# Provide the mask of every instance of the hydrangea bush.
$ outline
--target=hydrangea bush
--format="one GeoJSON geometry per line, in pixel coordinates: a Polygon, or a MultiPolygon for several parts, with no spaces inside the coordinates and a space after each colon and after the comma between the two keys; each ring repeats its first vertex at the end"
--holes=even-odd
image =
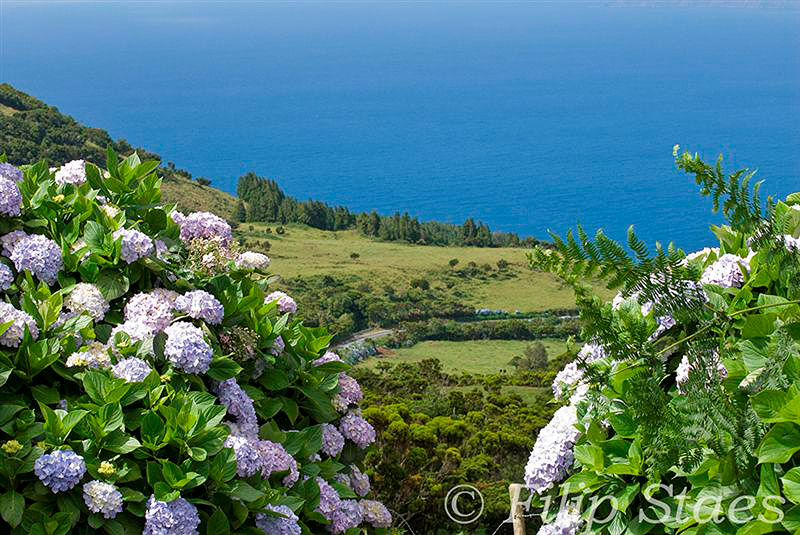
{"type": "Polygon", "coordinates": [[[575,287],[587,346],[556,378],[554,393],[563,406],[540,432],[525,470],[526,484],[533,495],[532,504],[543,508],[541,534],[606,533],[610,535],[800,533],[800,257],[796,245],[800,232],[800,193],[783,200],[762,202],[747,170],[726,177],[720,164],[709,166],[696,156],[675,150],[677,166],[691,175],[727,218],[729,224],[712,228],[720,245],[687,255],[672,246],[652,254],[630,230],[627,250],[599,232],[593,241],[582,230],[563,241],[556,236],[553,250],[537,249],[531,255],[531,264],[556,273],[575,287]],[[621,292],[611,303],[604,302],[579,282],[586,276],[599,277],[621,292]]]}
{"type": "Polygon", "coordinates": [[[332,337],[324,329],[304,327],[291,296],[271,290],[267,256],[237,250],[229,223],[210,213],[181,214],[172,206],[161,204],[157,162],[141,162],[135,154],[123,160],[109,150],[106,170],[79,160],[51,170],[43,162],[20,169],[0,163],[0,361],[0,531],[16,534],[56,535],[104,532],[114,535],[277,534],[332,534],[387,533],[393,521],[384,505],[366,498],[370,485],[362,460],[376,434],[357,407],[362,396],[358,384],[344,372],[349,367],[327,348],[332,337]]]}

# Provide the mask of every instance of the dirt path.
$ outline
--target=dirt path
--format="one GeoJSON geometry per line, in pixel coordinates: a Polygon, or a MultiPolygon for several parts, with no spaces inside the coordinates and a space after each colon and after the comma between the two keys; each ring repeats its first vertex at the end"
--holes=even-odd
{"type": "Polygon", "coordinates": [[[349,338],[336,345],[334,349],[347,347],[356,343],[366,340],[379,338],[393,334],[395,331],[392,329],[387,329],[381,328],[379,329],[371,328],[355,333],[349,338]]]}

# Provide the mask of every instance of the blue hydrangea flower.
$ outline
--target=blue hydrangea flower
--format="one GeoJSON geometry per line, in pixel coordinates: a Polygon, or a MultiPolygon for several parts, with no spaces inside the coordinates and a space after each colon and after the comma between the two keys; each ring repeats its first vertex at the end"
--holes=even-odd
{"type": "Polygon", "coordinates": [[[295,313],[297,310],[297,305],[293,298],[281,291],[275,291],[266,296],[265,303],[270,303],[277,302],[277,308],[282,313],[295,313]]]}
{"type": "Polygon", "coordinates": [[[21,240],[29,235],[25,232],[21,230],[17,230],[8,233],[4,235],[0,238],[0,243],[2,243],[2,249],[3,255],[10,258],[11,254],[12,254],[15,247],[21,240]]]}
{"type": "Polygon", "coordinates": [[[355,465],[350,465],[351,472],[349,476],[350,486],[352,489],[358,496],[363,497],[369,493],[370,489],[370,481],[368,475],[361,472],[359,468],[355,465]]]}
{"type": "Polygon", "coordinates": [[[274,341],[271,350],[270,348],[270,353],[274,356],[278,356],[284,351],[285,347],[285,343],[280,335],[274,341]]]}
{"type": "Polygon", "coordinates": [[[726,288],[741,288],[745,279],[745,274],[749,268],[749,262],[750,258],[744,258],[737,255],[729,254],[724,254],[718,259],[706,268],[701,277],[700,283],[705,284],[714,284],[726,288]]]}
{"type": "Polygon", "coordinates": [[[284,448],[281,444],[272,442],[267,440],[259,440],[258,445],[261,454],[262,464],[262,477],[266,479],[273,473],[286,471],[290,472],[282,479],[282,484],[287,487],[293,486],[299,479],[299,469],[296,461],[284,448]]]}
{"type": "Polygon", "coordinates": [[[580,431],[575,427],[577,422],[577,414],[575,406],[569,405],[559,409],[548,424],[540,430],[534,446],[525,469],[525,483],[528,488],[540,494],[550,488],[564,477],[574,461],[573,447],[580,435],[580,431]]]}
{"type": "Polygon", "coordinates": [[[8,163],[0,163],[0,177],[10,180],[17,183],[23,181],[24,177],[22,171],[13,165],[8,163]]]}
{"type": "Polygon", "coordinates": [[[0,261],[0,290],[8,290],[14,281],[14,276],[13,272],[10,267],[0,261]]]}
{"type": "Polygon", "coordinates": [[[88,283],[77,283],[64,300],[64,306],[72,312],[78,314],[85,312],[89,314],[94,320],[98,321],[103,319],[110,306],[96,285],[88,283]]]}
{"type": "Polygon", "coordinates": [[[256,514],[256,526],[268,535],[300,535],[302,530],[298,523],[299,519],[288,506],[280,505],[266,505],[265,509],[285,516],[285,518],[267,515],[262,513],[256,514]]]}
{"type": "Polygon", "coordinates": [[[128,320],[123,323],[116,326],[111,331],[109,339],[109,344],[115,354],[119,353],[120,349],[117,345],[117,333],[125,333],[128,337],[130,341],[130,345],[134,345],[154,335],[152,327],[138,320],[128,320]]]}
{"type": "Polygon", "coordinates": [[[56,450],[51,453],[42,455],[34,462],[34,472],[41,482],[53,492],[57,493],[69,490],[78,484],[80,480],[86,472],[86,465],[82,457],[70,450],[56,450]]]}
{"type": "Polygon", "coordinates": [[[320,366],[326,363],[333,362],[343,362],[341,358],[335,353],[331,351],[327,351],[323,356],[316,359],[311,362],[311,365],[315,367],[320,366]]]}
{"type": "Polygon", "coordinates": [[[75,367],[106,368],[111,366],[107,348],[103,345],[97,342],[92,342],[88,347],[86,351],[80,351],[72,353],[68,358],[66,362],[66,367],[75,367]]]}
{"type": "Polygon", "coordinates": [[[562,509],[557,515],[555,520],[551,523],[542,525],[539,530],[537,535],[575,535],[583,525],[583,521],[579,512],[567,509],[562,509]]]}
{"type": "Polygon", "coordinates": [[[0,177],[0,214],[7,216],[18,216],[20,213],[22,205],[22,196],[19,190],[17,183],[7,178],[0,177]]]}
{"type": "MultiPolygon", "coordinates": [[[[216,215],[209,212],[194,212],[182,219],[179,224],[181,229],[180,234],[181,239],[185,242],[189,242],[195,239],[212,239],[217,240],[224,244],[229,244],[232,240],[232,230],[229,224],[223,219],[216,215]]],[[[176,220],[174,214],[172,220],[176,220]]]]}
{"type": "Polygon", "coordinates": [[[66,184],[72,184],[76,186],[85,183],[87,179],[84,160],[73,160],[63,165],[55,174],[54,180],[58,185],[62,186],[66,184]]]}
{"type": "Polygon", "coordinates": [[[375,441],[376,435],[374,428],[364,419],[361,416],[360,410],[355,410],[349,412],[341,418],[339,425],[339,429],[343,436],[356,444],[359,448],[364,449],[375,441]]]}
{"type": "Polygon", "coordinates": [[[201,319],[210,324],[220,324],[224,317],[224,308],[222,304],[214,295],[202,290],[194,290],[178,297],[175,302],[175,307],[178,311],[182,312],[195,319],[201,319]]]}
{"type": "Polygon", "coordinates": [[[333,397],[332,402],[333,406],[340,412],[346,412],[348,408],[351,404],[357,404],[364,398],[360,387],[357,381],[342,371],[339,375],[338,386],[338,393],[333,397]]]}
{"type": "Polygon", "coordinates": [[[122,228],[113,233],[113,237],[116,241],[121,239],[121,256],[124,261],[129,264],[133,263],[142,258],[152,255],[155,249],[153,241],[149,236],[135,229],[128,229],[122,228]]]}
{"type": "Polygon", "coordinates": [[[0,345],[11,347],[18,347],[23,338],[26,326],[30,332],[33,339],[38,339],[39,331],[34,319],[28,314],[15,308],[10,304],[0,301],[0,324],[13,322],[11,326],[0,336],[0,345]]]}
{"type": "Polygon", "coordinates": [[[165,354],[173,366],[187,373],[200,374],[208,371],[213,354],[212,348],[205,340],[201,329],[187,322],[177,322],[168,327],[163,331],[168,335],[164,350],[165,354]]]}
{"type": "Polygon", "coordinates": [[[254,475],[262,469],[262,457],[261,450],[256,439],[252,437],[231,434],[225,439],[224,446],[233,449],[236,457],[237,467],[237,474],[241,477],[249,477],[254,475]]]}
{"type": "Polygon", "coordinates": [[[372,500],[360,500],[359,503],[362,509],[364,522],[367,522],[375,528],[386,528],[391,527],[392,521],[392,516],[386,506],[380,502],[372,500]]]}
{"type": "Polygon", "coordinates": [[[88,509],[95,513],[102,513],[106,519],[112,519],[123,510],[123,498],[121,494],[113,484],[96,480],[86,483],[83,487],[83,495],[84,501],[88,509]]]}
{"type": "Polygon", "coordinates": [[[131,297],[124,309],[124,316],[126,321],[137,321],[149,326],[154,333],[164,330],[171,322],[174,316],[174,304],[178,295],[177,293],[162,289],[156,289],[146,293],[138,293],[131,297]]]}
{"type": "Polygon", "coordinates": [[[236,423],[238,427],[245,434],[252,437],[258,436],[258,423],[253,401],[250,397],[241,387],[234,378],[230,378],[217,384],[216,390],[220,403],[227,408],[227,412],[236,418],[236,423]]]}
{"type": "Polygon", "coordinates": [[[145,515],[145,526],[142,535],[199,535],[200,518],[197,509],[182,497],[169,503],[156,500],[152,494],[147,503],[147,509],[145,515]]]}
{"type": "Polygon", "coordinates": [[[22,237],[13,247],[10,257],[18,273],[27,270],[34,276],[48,284],[52,284],[57,280],[57,276],[63,265],[61,249],[56,242],[42,235],[35,234],[22,237]]]}
{"type": "Polygon", "coordinates": [[[320,501],[315,511],[319,513],[328,520],[332,521],[334,513],[339,506],[342,500],[336,490],[326,481],[320,477],[316,477],[316,482],[320,489],[320,501]]]}
{"type": "Polygon", "coordinates": [[[322,452],[332,457],[335,457],[340,454],[343,449],[345,442],[345,438],[333,424],[325,423],[321,425],[322,433],[322,452]]]}
{"type": "Polygon", "coordinates": [[[124,379],[127,382],[143,382],[148,375],[154,370],[143,360],[136,357],[130,357],[120,360],[117,364],[112,367],[112,371],[115,377],[124,379]]]}
{"type": "Polygon", "coordinates": [[[363,520],[363,512],[358,502],[354,500],[341,500],[338,506],[334,512],[331,519],[331,524],[327,527],[334,535],[343,533],[349,529],[359,526],[363,520]]]}

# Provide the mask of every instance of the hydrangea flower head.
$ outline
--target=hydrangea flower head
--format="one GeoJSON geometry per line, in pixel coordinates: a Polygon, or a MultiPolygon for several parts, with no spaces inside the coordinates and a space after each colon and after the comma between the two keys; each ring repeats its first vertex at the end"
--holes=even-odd
{"type": "Polygon", "coordinates": [[[363,497],[369,493],[370,489],[370,483],[369,476],[361,472],[359,468],[355,465],[350,465],[351,472],[349,476],[350,482],[350,486],[352,489],[358,496],[363,497]]]}
{"type": "Polygon", "coordinates": [[[568,509],[561,509],[557,515],[555,520],[551,523],[541,526],[537,535],[576,535],[584,523],[579,512],[568,509]]]}
{"type": "Polygon", "coordinates": [[[173,366],[187,373],[200,374],[208,371],[213,355],[212,348],[205,340],[201,329],[187,322],[178,322],[172,324],[164,330],[167,336],[164,353],[173,366]]]}
{"type": "Polygon", "coordinates": [[[315,511],[324,516],[327,520],[332,521],[334,513],[339,506],[342,500],[336,490],[326,481],[320,477],[316,477],[316,482],[320,489],[320,501],[315,511]]]}
{"type": "Polygon", "coordinates": [[[124,309],[124,317],[126,321],[138,322],[148,326],[154,332],[159,332],[165,329],[169,325],[173,318],[174,304],[175,300],[171,295],[170,290],[156,289],[148,293],[138,293],[131,297],[124,309]]]}
{"type": "Polygon", "coordinates": [[[113,233],[114,240],[121,240],[121,256],[124,261],[129,264],[133,263],[142,258],[152,255],[155,249],[153,241],[149,236],[137,230],[122,228],[113,233]]]}
{"type": "Polygon", "coordinates": [[[16,183],[23,181],[24,177],[22,171],[13,165],[8,163],[0,163],[0,177],[10,180],[16,183]]]}
{"type": "Polygon", "coordinates": [[[251,251],[247,251],[239,254],[235,261],[236,266],[240,269],[247,270],[266,270],[270,264],[270,258],[261,253],[251,251]]]}
{"type": "Polygon", "coordinates": [[[83,485],[83,495],[84,501],[88,509],[95,513],[102,513],[106,519],[112,519],[123,510],[123,499],[122,495],[114,485],[97,480],[93,480],[83,485]]]}
{"type": "Polygon", "coordinates": [[[30,332],[33,339],[37,339],[39,334],[38,328],[33,318],[28,314],[15,308],[12,305],[5,302],[0,302],[0,324],[13,322],[11,326],[0,336],[0,345],[8,347],[18,347],[23,338],[26,326],[30,332]]]}
{"type": "Polygon", "coordinates": [[[127,382],[143,382],[148,375],[154,370],[143,360],[136,357],[129,357],[119,361],[117,364],[112,367],[112,372],[115,377],[123,379],[127,382]]]}
{"type": "Polygon", "coordinates": [[[111,362],[109,357],[107,348],[103,345],[97,342],[92,342],[86,351],[80,351],[72,353],[68,358],[66,362],[66,367],[77,367],[102,368],[106,368],[111,366],[111,362]]]}
{"type": "Polygon", "coordinates": [[[342,452],[345,442],[345,438],[333,424],[323,423],[321,427],[322,433],[322,452],[331,457],[336,457],[342,452]]]}
{"type": "Polygon", "coordinates": [[[239,429],[247,435],[255,437],[258,433],[258,423],[253,401],[237,382],[234,377],[218,383],[216,391],[220,403],[227,408],[228,413],[236,418],[236,423],[239,429]]]}
{"type": "Polygon", "coordinates": [[[56,450],[51,453],[42,455],[34,462],[34,472],[41,482],[52,491],[56,493],[69,490],[78,484],[80,480],[86,472],[86,465],[82,457],[70,450],[56,450]]]}
{"type": "Polygon", "coordinates": [[[288,506],[280,505],[267,505],[264,509],[284,515],[285,518],[267,515],[262,513],[256,515],[256,526],[269,535],[300,535],[302,530],[298,523],[299,519],[288,506]]]}
{"type": "Polygon", "coordinates": [[[274,341],[271,350],[270,348],[270,353],[274,356],[278,356],[284,351],[285,347],[285,343],[280,335],[274,341]]]}
{"type": "Polygon", "coordinates": [[[42,235],[35,234],[21,237],[13,246],[10,257],[18,273],[27,270],[34,276],[48,284],[52,284],[56,281],[57,276],[63,265],[61,249],[56,242],[42,235]]]}
{"type": "Polygon", "coordinates": [[[339,375],[338,386],[338,391],[332,400],[333,406],[340,412],[345,412],[351,404],[357,404],[364,398],[360,387],[357,381],[342,371],[339,375]]]}
{"type": "Polygon", "coordinates": [[[193,212],[184,218],[179,224],[181,228],[180,235],[181,239],[185,242],[189,242],[195,239],[215,239],[219,240],[224,244],[229,244],[232,240],[232,230],[229,224],[223,219],[216,215],[209,212],[193,212]]]}
{"type": "Polygon", "coordinates": [[[14,281],[14,275],[10,267],[0,261],[0,290],[4,291],[10,288],[14,281]]]}
{"type": "Polygon", "coordinates": [[[55,174],[54,181],[60,186],[67,184],[72,184],[76,186],[85,183],[87,179],[84,160],[73,160],[63,165],[55,174]]]}
{"type": "Polygon", "coordinates": [[[0,214],[11,217],[20,215],[22,204],[22,197],[17,183],[12,180],[2,177],[0,177],[0,214]]]}
{"type": "Polygon", "coordinates": [[[299,479],[299,469],[296,461],[285,449],[281,444],[265,440],[259,440],[258,445],[261,455],[262,464],[261,469],[263,478],[269,478],[272,473],[288,471],[289,473],[282,481],[283,486],[292,487],[299,479]]]}
{"type": "Polygon", "coordinates": [[[293,298],[281,291],[275,291],[266,296],[265,303],[277,302],[278,310],[282,313],[295,313],[297,309],[297,305],[293,298]]]}
{"type": "Polygon", "coordinates": [[[360,500],[359,504],[361,507],[363,514],[363,520],[375,528],[387,528],[391,527],[392,521],[392,516],[386,506],[380,502],[372,500],[360,500]]]}
{"type": "Polygon", "coordinates": [[[340,419],[339,429],[343,436],[356,444],[359,448],[364,449],[375,441],[376,435],[374,428],[362,417],[359,410],[352,410],[340,419]]]}
{"type": "Polygon", "coordinates": [[[117,347],[116,335],[121,332],[126,334],[130,340],[130,344],[134,345],[154,335],[152,327],[145,323],[136,319],[130,319],[114,327],[110,333],[109,344],[112,349],[115,353],[119,353],[119,347],[117,347]]]}
{"type": "Polygon", "coordinates": [[[98,288],[94,284],[86,283],[77,283],[64,300],[64,306],[72,312],[78,314],[86,312],[96,321],[102,320],[110,306],[98,288]]]}
{"type": "Polygon", "coordinates": [[[21,240],[30,235],[25,232],[21,230],[18,230],[7,233],[0,238],[0,243],[2,243],[3,256],[10,257],[15,247],[21,240]]]}
{"type": "Polygon", "coordinates": [[[237,469],[237,474],[241,477],[249,477],[259,472],[262,467],[262,458],[260,449],[255,438],[236,434],[231,434],[225,439],[224,446],[233,449],[236,457],[237,469]]]}
{"type": "Polygon", "coordinates": [[[737,255],[729,254],[724,254],[718,259],[706,268],[701,277],[700,282],[703,284],[714,284],[726,288],[741,287],[744,283],[745,277],[743,271],[748,265],[748,260],[737,255]]]}
{"type": "Polygon", "coordinates": [[[573,462],[573,446],[581,434],[575,426],[577,422],[577,414],[575,406],[569,405],[558,409],[549,423],[541,429],[529,458],[525,471],[525,483],[528,488],[540,494],[562,479],[573,462]]]}
{"type": "Polygon", "coordinates": [[[152,494],[147,503],[147,509],[145,515],[145,524],[143,535],[199,535],[200,518],[197,509],[182,497],[169,503],[156,500],[152,494]]]}
{"type": "Polygon", "coordinates": [[[358,502],[354,500],[341,500],[338,506],[332,516],[331,523],[328,527],[329,531],[334,534],[340,534],[352,528],[359,526],[363,520],[363,512],[358,502]]]}
{"type": "Polygon", "coordinates": [[[213,295],[203,290],[194,290],[178,297],[175,302],[175,308],[180,311],[195,319],[201,319],[210,324],[220,324],[224,317],[224,308],[220,301],[213,295]]]}

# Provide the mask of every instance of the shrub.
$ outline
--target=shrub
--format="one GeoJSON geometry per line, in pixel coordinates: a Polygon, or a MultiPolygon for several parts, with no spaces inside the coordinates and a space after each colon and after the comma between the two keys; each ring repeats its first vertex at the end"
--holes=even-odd
{"type": "Polygon", "coordinates": [[[678,167],[693,176],[705,195],[712,195],[715,210],[721,205],[730,225],[713,228],[720,246],[687,255],[671,246],[652,255],[631,230],[627,250],[599,233],[593,242],[582,231],[549,251],[533,250],[532,264],[559,274],[576,289],[586,339],[594,340],[555,378],[555,394],[566,403],[539,436],[526,468],[526,484],[540,494],[534,504],[561,493],[572,505],[557,518],[553,509],[543,515],[544,522],[560,524],[563,533],[575,533],[592,514],[591,504],[608,497],[596,514],[592,533],[616,533],[624,525],[630,533],[797,533],[799,517],[797,483],[800,479],[800,416],[797,411],[800,371],[800,194],[791,194],[785,202],[761,201],[746,169],[725,177],[720,161],[714,168],[689,154],[676,155],[678,167]],[[599,273],[621,292],[612,303],[604,303],[578,282],[575,276],[599,273]]]}
{"type": "Polygon", "coordinates": [[[293,299],[279,292],[269,294],[267,275],[238,268],[238,253],[226,222],[210,213],[183,215],[160,203],[160,181],[154,172],[158,162],[141,162],[135,154],[122,161],[109,149],[107,171],[78,161],[51,173],[44,161],[24,168],[24,179],[9,165],[0,163],[0,194],[4,201],[0,229],[4,257],[0,259],[0,419],[0,512],[7,532],[61,535],[68,532],[87,534],[101,529],[111,534],[156,533],[258,533],[257,528],[281,521],[288,533],[344,532],[340,509],[359,509],[358,497],[344,481],[359,468],[366,444],[375,434],[359,415],[360,388],[343,373],[348,367],[326,349],[331,338],[323,329],[309,329],[296,317],[293,299]]]}

